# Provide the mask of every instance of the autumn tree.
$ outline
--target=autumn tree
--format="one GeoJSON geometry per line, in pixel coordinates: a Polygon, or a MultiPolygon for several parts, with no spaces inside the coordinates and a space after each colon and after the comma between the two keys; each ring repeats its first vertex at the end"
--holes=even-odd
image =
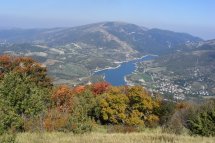
{"type": "Polygon", "coordinates": [[[85,91],[86,87],[85,89],[85,86],[82,86],[81,85],[74,87],[73,91],[75,93],[73,94],[78,94],[84,91],[85,91]]]}
{"type": "Polygon", "coordinates": [[[109,88],[110,84],[106,82],[97,82],[99,83],[94,83],[92,86],[92,92],[96,95],[105,93],[108,89],[108,86],[109,88]]]}
{"type": "Polygon", "coordinates": [[[155,99],[153,99],[149,92],[147,90],[140,86],[132,86],[134,87],[129,87],[127,90],[127,95],[129,99],[129,106],[128,110],[129,116],[127,119],[127,123],[132,125],[139,124],[144,124],[148,126],[153,126],[158,123],[159,119],[159,117],[154,113],[155,109],[159,108],[160,104],[159,100],[155,99]]]}
{"type": "Polygon", "coordinates": [[[159,118],[155,113],[154,115],[154,110],[159,107],[159,101],[156,100],[152,98],[148,92],[143,88],[138,86],[133,86],[135,87],[110,87],[107,92],[106,92],[100,96],[99,101],[100,116],[99,116],[102,122],[105,123],[121,124],[130,125],[144,125],[147,123],[148,126],[153,126],[158,123],[159,119],[159,118]]]}
{"type": "Polygon", "coordinates": [[[65,85],[59,85],[53,89],[51,97],[52,105],[48,110],[47,114],[45,115],[44,124],[46,130],[51,131],[58,130],[56,131],[61,131],[65,130],[66,125],[69,119],[70,115],[72,111],[73,105],[73,98],[74,98],[72,89],[69,86],[65,85]]]}
{"type": "Polygon", "coordinates": [[[73,104],[73,94],[72,90],[69,86],[65,85],[61,85],[57,87],[53,90],[53,92],[51,98],[51,99],[53,103],[54,107],[58,108],[61,112],[71,112],[73,104]]]}
{"type": "Polygon", "coordinates": [[[128,103],[128,97],[124,94],[122,94],[120,89],[116,87],[111,87],[107,92],[100,96],[99,100],[98,98],[99,105],[98,109],[99,117],[101,121],[101,122],[106,123],[121,124],[125,122],[126,118],[126,111],[128,103]]]}
{"type": "Polygon", "coordinates": [[[29,79],[36,84],[40,86],[49,87],[53,86],[52,85],[51,79],[47,76],[47,68],[43,66],[39,63],[35,61],[31,58],[27,57],[16,57],[8,55],[4,55],[0,56],[0,80],[3,78],[6,73],[13,72],[17,73],[23,76],[27,76],[31,78],[29,79]]]}
{"type": "Polygon", "coordinates": [[[14,61],[11,56],[7,55],[4,55],[0,56],[0,78],[2,79],[5,73],[9,73],[7,72],[12,71],[13,67],[12,69],[13,65],[13,62],[11,61],[14,61]]]}

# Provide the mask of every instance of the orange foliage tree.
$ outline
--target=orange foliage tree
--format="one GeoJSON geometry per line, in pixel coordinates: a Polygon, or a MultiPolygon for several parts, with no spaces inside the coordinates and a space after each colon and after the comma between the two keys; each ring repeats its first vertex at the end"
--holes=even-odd
{"type": "Polygon", "coordinates": [[[109,83],[105,82],[97,82],[99,83],[94,83],[92,86],[92,92],[96,95],[105,93],[110,85],[109,83]]]}
{"type": "Polygon", "coordinates": [[[45,87],[51,87],[52,85],[51,79],[47,76],[47,68],[38,63],[31,58],[27,57],[16,57],[8,55],[4,55],[0,56],[0,79],[2,79],[6,73],[13,72],[19,73],[21,75],[27,76],[31,77],[32,82],[36,83],[38,85],[45,87]]]}
{"type": "Polygon", "coordinates": [[[57,87],[53,90],[53,93],[51,97],[52,101],[53,101],[54,107],[55,107],[61,111],[62,112],[68,112],[66,111],[70,112],[72,108],[73,98],[73,93],[71,88],[70,90],[70,87],[66,85],[61,85],[57,87]]]}
{"type": "Polygon", "coordinates": [[[81,93],[81,92],[85,91],[85,86],[76,86],[73,90],[74,93],[77,94],[81,93]]]}
{"type": "Polygon", "coordinates": [[[61,85],[52,90],[54,91],[53,92],[51,96],[51,99],[53,103],[52,107],[49,109],[44,120],[44,127],[49,131],[59,130],[63,130],[65,127],[69,119],[70,115],[72,111],[73,105],[73,92],[71,88],[69,86],[65,85],[61,85]]]}

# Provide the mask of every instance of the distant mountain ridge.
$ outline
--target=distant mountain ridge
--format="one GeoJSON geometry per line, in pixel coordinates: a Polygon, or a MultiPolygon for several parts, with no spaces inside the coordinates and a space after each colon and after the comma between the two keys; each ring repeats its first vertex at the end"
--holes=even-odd
{"type": "Polygon", "coordinates": [[[62,28],[40,29],[28,29],[26,30],[22,29],[0,30],[0,41],[6,40],[12,43],[24,43],[45,44],[52,47],[64,45],[72,43],[83,43],[97,47],[116,48],[124,48],[130,51],[134,50],[143,53],[148,53],[159,54],[168,53],[171,48],[177,49],[181,49],[185,44],[189,43],[193,43],[202,41],[202,39],[188,34],[183,33],[179,33],[165,30],[155,29],[148,29],[134,24],[118,22],[103,22],[99,23],[81,26],[69,28],[62,28]]]}
{"type": "Polygon", "coordinates": [[[92,24],[68,28],[69,27],[61,28],[39,29],[20,29],[0,30],[0,54],[11,54],[21,56],[30,56],[47,66],[49,69],[50,74],[54,76],[56,81],[66,83],[76,84],[83,83],[92,79],[91,77],[93,70],[119,66],[120,62],[133,59],[148,54],[165,55],[172,54],[178,51],[185,52],[192,50],[201,45],[204,41],[200,38],[184,33],[179,33],[166,30],[154,29],[150,29],[133,24],[120,22],[103,22],[92,24]]]}

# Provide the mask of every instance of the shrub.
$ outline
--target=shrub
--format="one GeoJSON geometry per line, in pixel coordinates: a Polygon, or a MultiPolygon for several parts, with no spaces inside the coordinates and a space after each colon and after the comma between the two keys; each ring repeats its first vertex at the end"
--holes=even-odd
{"type": "Polygon", "coordinates": [[[48,131],[67,131],[66,126],[67,124],[71,113],[67,112],[62,112],[56,108],[51,108],[53,109],[49,109],[45,117],[44,122],[44,128],[48,131]]]}
{"type": "Polygon", "coordinates": [[[61,85],[57,87],[53,90],[53,92],[51,98],[51,99],[53,103],[54,108],[56,108],[62,112],[71,112],[73,104],[73,93],[71,88],[70,90],[70,87],[66,85],[61,85]]]}
{"type": "Polygon", "coordinates": [[[196,109],[190,110],[190,113],[188,117],[187,126],[190,130],[192,134],[196,134],[204,136],[215,136],[215,100],[210,100],[203,105],[196,109]]]}
{"type": "Polygon", "coordinates": [[[175,112],[176,104],[174,102],[170,101],[164,101],[164,99],[161,103],[159,108],[156,108],[155,114],[158,115],[160,120],[159,119],[159,123],[161,126],[165,126],[171,119],[171,118],[175,112]]]}
{"type": "Polygon", "coordinates": [[[163,130],[164,131],[168,133],[181,134],[187,133],[188,132],[184,125],[180,114],[182,113],[179,112],[177,112],[173,114],[171,118],[163,127],[164,127],[163,130]]]}
{"type": "Polygon", "coordinates": [[[39,114],[45,110],[49,104],[50,103],[49,98],[49,89],[37,85],[33,82],[29,80],[28,76],[21,75],[16,73],[9,73],[4,75],[4,77],[0,83],[0,101],[1,99],[0,107],[0,112],[2,112],[0,119],[1,121],[1,127],[2,125],[5,130],[12,128],[18,130],[24,130],[23,125],[24,119],[29,118],[31,118],[39,114]]]}
{"type": "Polygon", "coordinates": [[[0,143],[16,143],[16,140],[15,142],[16,138],[16,134],[10,133],[5,133],[1,135],[0,136],[0,143]]]}
{"type": "Polygon", "coordinates": [[[10,74],[6,74],[4,78],[0,84],[0,96],[3,100],[4,105],[13,108],[18,115],[23,116],[31,116],[36,115],[39,113],[48,106],[50,102],[49,99],[49,89],[38,86],[33,82],[29,81],[29,78],[25,76],[22,76],[18,74],[14,73],[8,73],[10,74]]]}
{"type": "Polygon", "coordinates": [[[170,103],[163,107],[168,107],[163,109],[169,109],[166,111],[170,111],[169,113],[167,112],[168,118],[166,119],[168,119],[164,125],[163,123],[164,130],[168,132],[168,133],[181,134],[188,133],[187,124],[186,126],[187,122],[188,114],[191,109],[195,107],[193,104],[186,102],[182,101],[184,102],[173,103],[169,102],[170,103]]]}
{"type": "Polygon", "coordinates": [[[96,104],[96,100],[93,94],[88,90],[86,90],[78,94],[74,97],[74,107],[73,107],[71,115],[69,117],[68,121],[66,125],[66,129],[69,131],[71,131],[74,133],[83,133],[91,131],[93,127],[93,123],[94,123],[92,119],[93,117],[93,109],[95,108],[96,104]]]}

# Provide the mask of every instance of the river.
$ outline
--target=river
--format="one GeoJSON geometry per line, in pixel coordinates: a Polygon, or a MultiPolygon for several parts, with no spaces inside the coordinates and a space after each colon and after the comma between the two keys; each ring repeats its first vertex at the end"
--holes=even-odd
{"type": "Polygon", "coordinates": [[[151,60],[155,58],[156,57],[158,56],[152,55],[147,55],[140,58],[129,61],[121,63],[120,66],[119,66],[115,68],[106,69],[98,71],[97,71],[93,74],[97,75],[101,75],[104,76],[105,81],[106,81],[112,84],[112,85],[117,86],[125,85],[127,84],[125,80],[125,76],[130,74],[136,70],[136,66],[135,63],[142,62],[142,61],[151,60]]]}

